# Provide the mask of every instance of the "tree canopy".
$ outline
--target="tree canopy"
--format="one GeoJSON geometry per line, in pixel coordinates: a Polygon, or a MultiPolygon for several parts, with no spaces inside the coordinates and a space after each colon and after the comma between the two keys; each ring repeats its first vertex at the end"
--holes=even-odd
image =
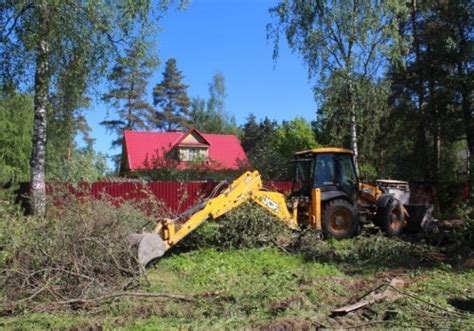
{"type": "MultiPolygon", "coordinates": [[[[147,92],[148,79],[158,64],[158,60],[150,51],[150,46],[142,40],[138,40],[133,43],[124,56],[119,57],[111,72],[108,76],[109,81],[111,85],[109,90],[102,96],[102,100],[110,104],[109,117],[100,123],[109,131],[115,133],[115,138],[112,142],[112,147],[116,147],[120,148],[122,146],[124,130],[145,130],[149,128],[148,120],[150,116],[154,116],[155,109],[152,105],[148,103],[146,96],[147,92]]],[[[117,165],[119,161],[120,153],[114,157],[117,165]]]]}
{"type": "Polygon", "coordinates": [[[172,58],[167,60],[163,74],[163,80],[154,87],[153,94],[154,105],[160,108],[150,117],[150,121],[153,127],[166,131],[181,130],[189,126],[190,122],[189,115],[189,111],[190,101],[187,94],[187,90],[188,86],[183,83],[184,75],[177,69],[176,60],[172,58]]]}
{"type": "Polygon", "coordinates": [[[207,133],[236,133],[238,129],[234,117],[227,113],[225,109],[225,99],[227,96],[225,84],[225,79],[222,73],[219,72],[213,75],[212,80],[209,84],[209,97],[207,101],[199,97],[193,98],[191,104],[190,118],[192,125],[201,131],[207,133]]]}
{"type": "Polygon", "coordinates": [[[0,100],[0,182],[15,181],[24,181],[28,180],[29,174],[29,167],[28,163],[31,152],[31,145],[33,114],[33,97],[28,94],[23,95],[17,93],[13,94],[1,95],[0,100]]]}
{"type": "MultiPolygon", "coordinates": [[[[347,85],[339,97],[343,102],[339,102],[342,111],[340,120],[348,122],[346,129],[350,134],[350,146],[354,152],[354,158],[357,165],[358,147],[358,134],[357,125],[359,113],[358,108],[358,90],[357,83],[363,83],[380,74],[381,67],[386,61],[387,49],[398,49],[402,42],[398,32],[398,18],[407,11],[403,1],[389,1],[383,2],[367,0],[328,0],[324,1],[286,0],[269,10],[275,20],[269,27],[269,36],[275,41],[274,57],[278,57],[280,35],[284,34],[290,48],[301,55],[307,65],[310,75],[320,74],[315,84],[315,92],[320,96],[329,79],[347,85]],[[392,48],[388,46],[397,46],[392,48]]],[[[391,52],[393,60],[395,52],[391,52]]]]}
{"type": "MultiPolygon", "coordinates": [[[[31,161],[31,202],[33,212],[40,215],[45,214],[45,172],[48,108],[52,103],[51,94],[62,90],[67,92],[59,97],[64,103],[77,109],[77,103],[84,95],[90,83],[97,81],[113,61],[122,46],[131,41],[142,28],[148,24],[153,3],[149,1],[131,2],[126,0],[113,2],[100,0],[90,1],[54,1],[42,0],[33,2],[25,0],[18,1],[3,1],[0,7],[0,52],[2,60],[0,85],[31,86],[34,91],[34,114],[31,161]],[[74,84],[62,84],[60,80],[73,72],[74,84]],[[68,100],[69,96],[73,96],[73,100],[68,100]]],[[[170,1],[162,1],[157,6],[157,10],[165,9],[170,1]]]]}

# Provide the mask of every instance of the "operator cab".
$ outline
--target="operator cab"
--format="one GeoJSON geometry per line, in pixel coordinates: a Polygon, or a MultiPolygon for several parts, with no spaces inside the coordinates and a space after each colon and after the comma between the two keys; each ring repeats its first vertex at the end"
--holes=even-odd
{"type": "Polygon", "coordinates": [[[324,201],[340,196],[344,196],[351,201],[357,201],[358,183],[354,164],[352,151],[340,148],[318,148],[295,153],[294,166],[293,191],[292,196],[311,196],[311,190],[318,188],[321,192],[321,200],[324,201]]]}

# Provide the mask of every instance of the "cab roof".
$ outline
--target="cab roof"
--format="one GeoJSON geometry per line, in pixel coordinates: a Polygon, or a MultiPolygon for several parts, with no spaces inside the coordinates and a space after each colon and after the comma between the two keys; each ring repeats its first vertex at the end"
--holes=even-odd
{"type": "Polygon", "coordinates": [[[295,153],[296,156],[307,154],[311,154],[330,153],[348,154],[352,155],[353,153],[352,151],[347,149],[334,147],[325,147],[321,148],[318,148],[301,151],[295,153]]]}

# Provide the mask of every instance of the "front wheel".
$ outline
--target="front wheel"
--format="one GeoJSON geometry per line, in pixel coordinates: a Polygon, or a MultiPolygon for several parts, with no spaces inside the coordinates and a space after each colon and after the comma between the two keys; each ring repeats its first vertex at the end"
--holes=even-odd
{"type": "Polygon", "coordinates": [[[381,230],[388,236],[396,236],[400,235],[403,230],[405,219],[404,215],[403,206],[399,200],[392,198],[385,207],[378,207],[376,215],[376,224],[380,226],[381,230]]]}
{"type": "Polygon", "coordinates": [[[327,236],[333,237],[337,239],[342,239],[351,237],[357,234],[359,227],[359,219],[357,211],[351,203],[345,200],[337,199],[328,203],[324,210],[323,215],[322,227],[324,232],[327,236]]]}

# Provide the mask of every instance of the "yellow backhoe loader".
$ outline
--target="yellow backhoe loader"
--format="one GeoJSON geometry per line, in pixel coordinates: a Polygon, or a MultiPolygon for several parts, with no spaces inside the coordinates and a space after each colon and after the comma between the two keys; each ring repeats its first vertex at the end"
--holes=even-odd
{"type": "Polygon", "coordinates": [[[129,238],[130,244],[138,246],[139,263],[145,266],[162,255],[207,220],[217,218],[247,201],[252,201],[264,208],[290,228],[297,230],[308,227],[322,232],[325,236],[341,239],[357,235],[362,222],[373,222],[389,235],[397,235],[402,231],[408,214],[404,206],[390,194],[386,194],[383,189],[375,185],[360,183],[356,175],[352,151],[340,148],[318,148],[295,153],[293,186],[291,194],[287,196],[279,192],[267,190],[262,186],[262,180],[258,171],[246,172],[219,193],[218,190],[203,202],[174,219],[160,219],[153,233],[131,234],[129,238]]]}

